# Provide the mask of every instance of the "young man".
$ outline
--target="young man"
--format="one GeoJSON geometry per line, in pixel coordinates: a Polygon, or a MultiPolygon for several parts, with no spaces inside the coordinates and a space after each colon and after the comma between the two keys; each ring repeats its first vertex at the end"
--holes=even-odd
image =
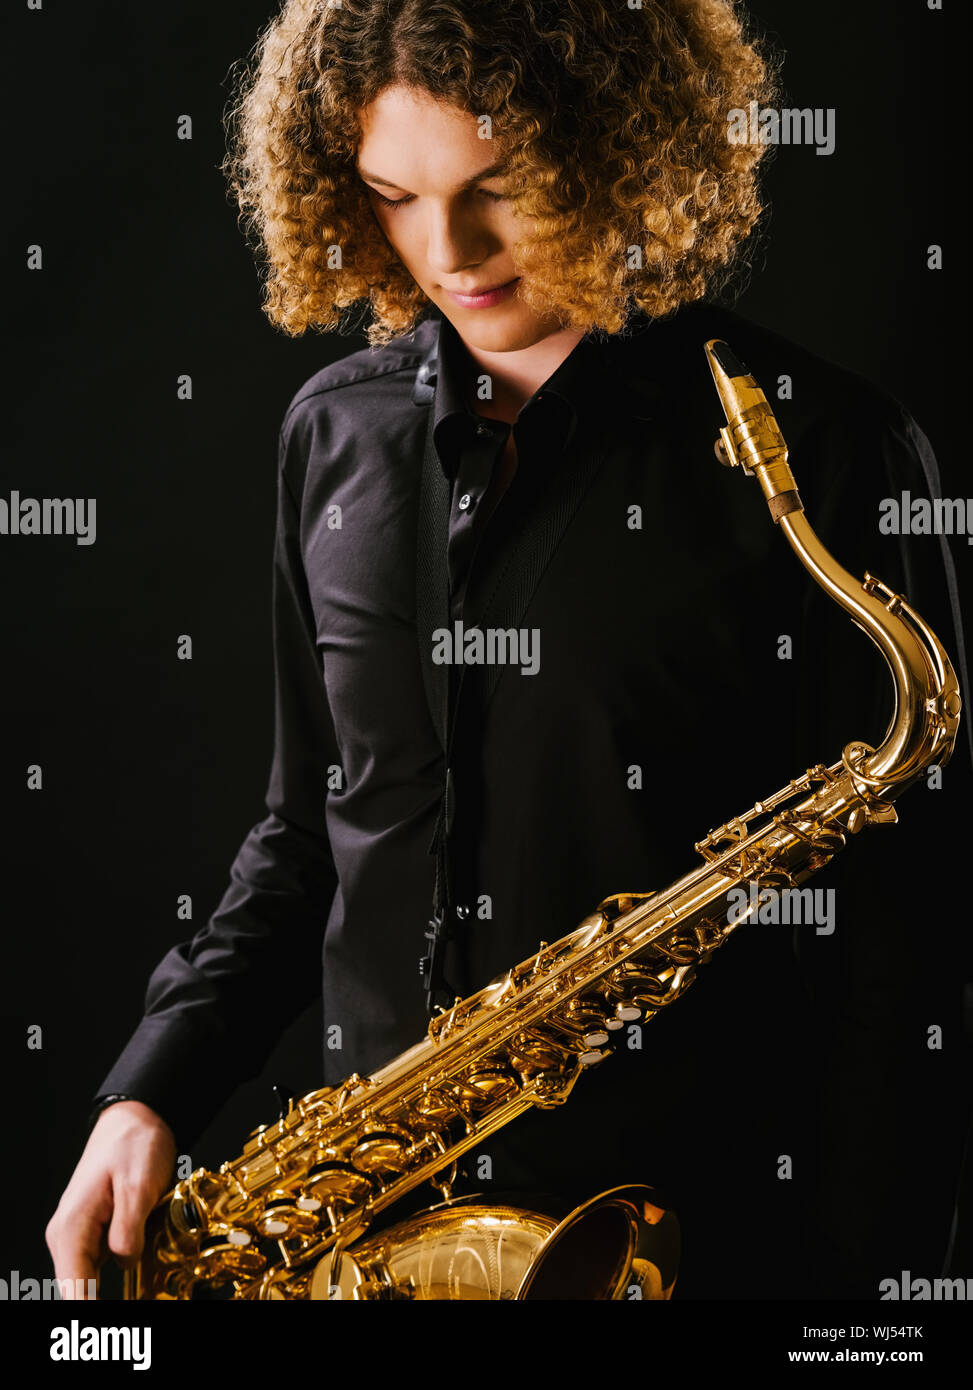
{"type": "MultiPolygon", "coordinates": [[[[788,553],[751,489],[712,457],[720,416],[702,344],[723,337],[766,387],[789,377],[794,398],[774,401],[810,521],[846,568],[872,571],[908,598],[958,657],[948,552],[878,532],[883,496],[936,493],[936,463],[913,420],[880,390],[732,314],[702,304],[757,220],[757,148],[727,141],[727,112],[769,92],[767,68],[724,0],[660,0],[636,10],[592,0],[566,7],[525,0],[479,5],[346,0],[341,9],[292,0],[268,31],[239,111],[231,175],[268,256],[267,313],[286,332],[337,326],[341,309],[369,299],[373,345],[316,374],[296,395],[282,423],[275,581],[276,743],[265,817],[242,844],[225,897],[205,929],[167,954],[150,981],[145,1018],[98,1092],[104,1107],[48,1232],[58,1277],[91,1277],[105,1250],[133,1259],[146,1212],[169,1184],[176,1146],[186,1149],[238,1083],[258,1071],[282,1030],[323,988],[325,1028],[342,1046],[324,1049],[324,1084],[373,1069],[421,1038],[435,986],[465,995],[572,928],[608,893],[662,887],[692,866],[695,840],[857,736],[878,743],[888,711],[888,677],[879,659],[788,553]],[[449,934],[434,965],[417,969],[433,902],[447,907],[449,934]],[[499,662],[466,643],[469,631],[516,634],[499,662]],[[442,663],[447,665],[450,730],[442,729],[442,663]]],[[[901,1242],[888,1224],[905,1178],[939,1177],[942,1195],[912,1238],[905,1264],[943,1259],[961,1142],[947,1106],[957,1080],[955,1050],[932,1071],[923,1030],[940,1022],[954,1044],[958,1025],[943,963],[956,949],[919,860],[946,866],[959,776],[939,795],[914,794],[893,843],[853,848],[822,877],[821,916],[795,927],[749,926],[679,1007],[635,1028],[559,1112],[530,1114],[477,1149],[474,1187],[556,1189],[580,1200],[618,1182],[655,1182],[673,1199],[685,1231],[681,1297],[872,1296],[901,1242]],[[916,980],[913,904],[940,922],[939,971],[916,980]]]]}

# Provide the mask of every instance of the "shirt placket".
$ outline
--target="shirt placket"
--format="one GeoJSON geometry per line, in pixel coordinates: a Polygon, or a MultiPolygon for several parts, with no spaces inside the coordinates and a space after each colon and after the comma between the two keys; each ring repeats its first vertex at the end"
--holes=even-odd
{"type": "Polygon", "coordinates": [[[469,576],[477,546],[486,522],[480,523],[480,507],[508,436],[510,427],[500,422],[481,420],[472,429],[468,438],[461,448],[452,490],[447,556],[450,584],[450,614],[454,622],[461,619],[469,576]]]}

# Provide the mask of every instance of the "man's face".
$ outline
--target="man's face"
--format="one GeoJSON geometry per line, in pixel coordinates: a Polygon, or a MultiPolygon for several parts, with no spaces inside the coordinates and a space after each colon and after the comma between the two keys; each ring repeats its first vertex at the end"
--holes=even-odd
{"type": "Polygon", "coordinates": [[[435,101],[427,92],[399,85],[388,88],[361,113],[362,137],[356,162],[378,222],[399,258],[428,298],[438,306],[468,345],[487,351],[512,351],[532,346],[559,328],[556,319],[539,318],[518,299],[511,248],[524,234],[530,223],[514,216],[512,204],[503,198],[504,180],[492,140],[479,138],[476,118],[454,106],[435,101]],[[463,300],[454,296],[498,289],[497,294],[463,300]]]}

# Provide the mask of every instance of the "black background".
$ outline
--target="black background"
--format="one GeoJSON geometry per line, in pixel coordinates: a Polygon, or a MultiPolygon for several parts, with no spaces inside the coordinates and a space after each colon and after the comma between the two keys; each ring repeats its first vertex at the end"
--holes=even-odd
{"type": "MultiPolygon", "coordinates": [[[[177,895],[191,893],[197,930],[222,896],[229,865],[248,829],[261,818],[272,736],[270,601],[277,429],[292,394],[319,367],[364,345],[362,337],[286,339],[262,317],[255,271],[219,173],[229,72],[273,12],[266,0],[154,6],[46,1],[40,12],[8,7],[7,119],[15,186],[7,216],[8,357],[1,495],[97,497],[97,543],[84,548],[68,537],[1,537],[4,665],[0,805],[4,828],[4,1194],[17,1193],[16,1212],[2,1223],[0,1273],[50,1274],[42,1231],[79,1154],[90,1097],[140,1016],[145,979],[166,948],[191,930],[175,918],[177,895]],[[26,790],[26,766],[43,765],[44,791],[26,790]],[[44,271],[26,270],[26,247],[43,245],[44,271]],[[176,659],[178,635],[193,636],[193,661],[176,659]],[[193,400],[176,400],[177,377],[192,375],[193,400]],[[43,1049],[26,1049],[27,1025],[42,1025],[43,1049]],[[193,140],[176,139],[177,118],[192,116],[193,140]]],[[[958,195],[954,56],[961,51],[958,5],[931,13],[923,0],[818,0],[813,6],[766,0],[749,8],[785,53],[785,105],[836,108],[837,152],[821,158],[812,147],[780,148],[766,176],[773,211],[737,309],[752,318],[885,386],[909,408],[934,443],[947,497],[966,494],[965,238],[958,195]],[[945,270],[926,269],[926,246],[943,245],[945,270]]],[[[293,1027],[258,1081],[241,1089],[199,1142],[192,1163],[213,1166],[238,1151],[244,1134],[274,1113],[268,1084],[279,1077],[299,1092],[319,1084],[319,1019],[313,1011],[293,1027]]],[[[968,593],[969,553],[962,537],[952,548],[968,593]]],[[[729,807],[700,807],[700,833],[718,816],[729,807]]]]}

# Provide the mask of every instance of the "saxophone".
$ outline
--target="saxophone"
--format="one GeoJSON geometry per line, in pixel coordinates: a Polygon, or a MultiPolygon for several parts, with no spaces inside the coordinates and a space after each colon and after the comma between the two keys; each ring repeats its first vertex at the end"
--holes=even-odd
{"type": "Polygon", "coordinates": [[[906,600],[868,573],[860,585],[820,543],[803,512],[784,440],[763,392],[724,342],[711,340],[704,349],[728,422],[715,446],[720,462],[757,478],[771,514],[806,570],[883,652],[895,685],[895,709],[880,747],[851,741],[833,766],[818,764],[697,842],[698,866],[660,893],[618,893],[606,899],[573,931],[431,1019],[426,1037],[377,1071],[288,1101],[279,1122],[254,1130],[240,1156],[215,1172],[199,1169],[178,1183],[149,1216],[143,1258],[126,1276],[124,1296],[131,1299],[455,1299],[668,1298],[676,1281],[679,1224],[652,1187],[616,1187],[567,1212],[545,1198],[526,1209],[500,1198],[452,1196],[461,1157],[531,1107],[563,1105],[582,1074],[611,1056],[611,1035],[632,1020],[647,1020],[681,996],[704,965],[754,908],[730,915],[727,895],[744,885],[781,890],[804,882],[865,826],[896,823],[893,800],[933,765],[948,762],[958,732],[961,702],[956,674],[939,640],[906,600]],[[443,1200],[390,1226],[377,1219],[428,1180],[443,1200]]]}

